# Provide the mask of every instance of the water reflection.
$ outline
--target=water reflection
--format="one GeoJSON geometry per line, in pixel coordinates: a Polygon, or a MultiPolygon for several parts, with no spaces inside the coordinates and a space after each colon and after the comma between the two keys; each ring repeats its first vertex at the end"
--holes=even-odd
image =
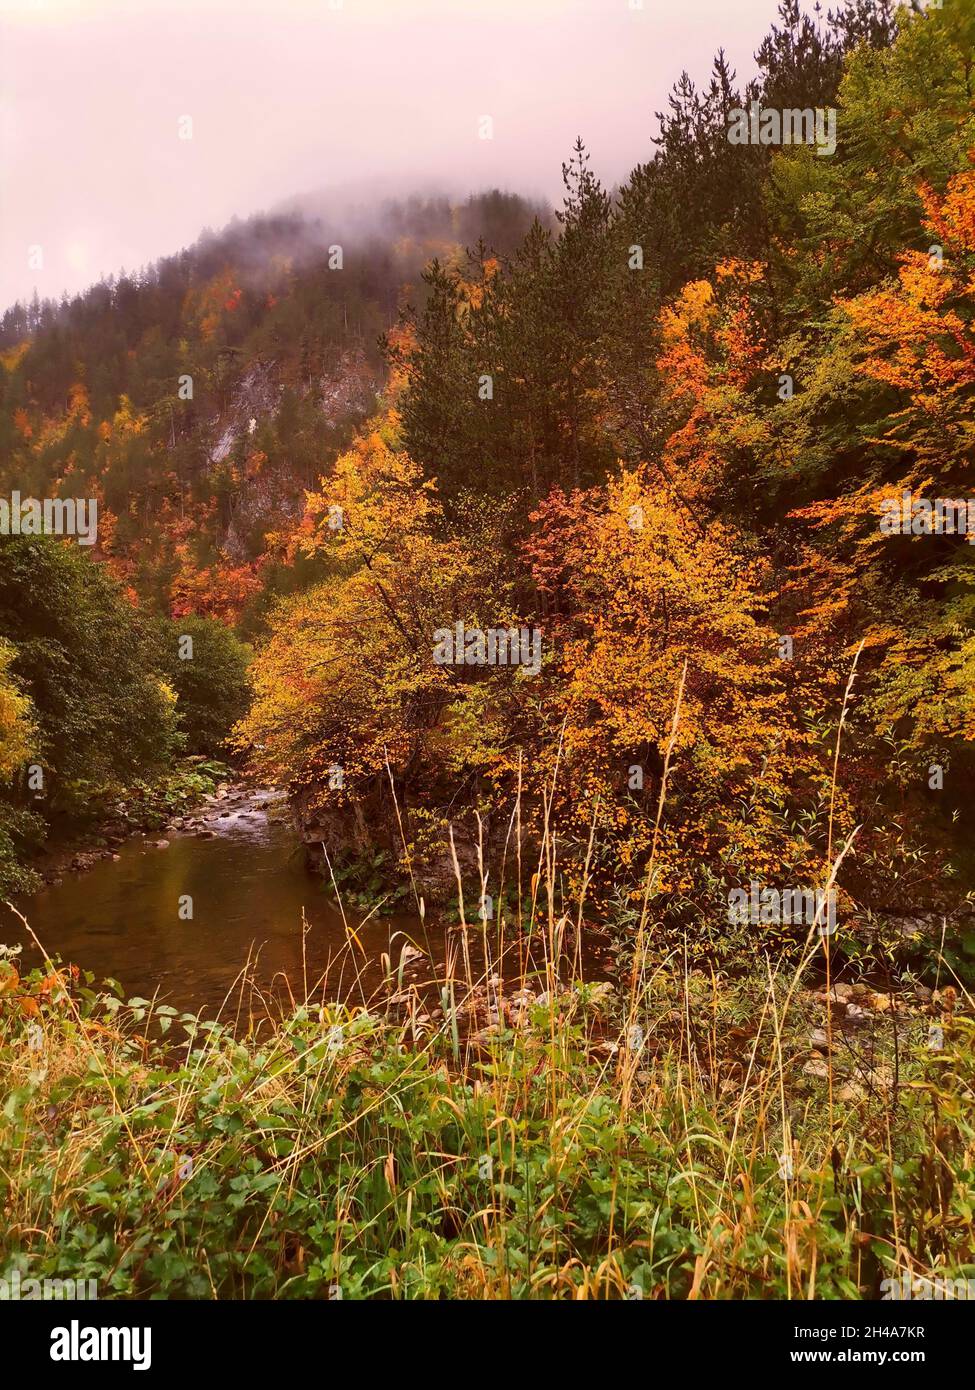
{"type": "MultiPolygon", "coordinates": [[[[109,976],[120,980],[126,996],[157,996],[179,1009],[217,1011],[250,956],[255,980],[267,986],[280,974],[289,979],[295,994],[301,994],[303,977],[313,982],[331,961],[332,993],[349,992],[354,976],[342,914],[318,878],[308,874],[292,829],[251,805],[211,820],[216,836],[208,839],[173,833],[168,848],[156,848],[155,839],[131,841],[120,848],[118,860],[105,859],[81,875],[66,875],[61,884],[48,886],[20,905],[45,950],[94,973],[96,981],[109,976]],[[302,916],[309,925],[302,948],[302,916]]],[[[428,944],[416,916],[373,917],[362,924],[362,914],[349,914],[366,954],[355,953],[366,993],[382,980],[381,953],[392,950],[397,960],[405,931],[423,947],[428,944]]],[[[40,963],[41,955],[12,913],[0,907],[0,939],[8,943],[24,942],[23,966],[40,963]]]]}

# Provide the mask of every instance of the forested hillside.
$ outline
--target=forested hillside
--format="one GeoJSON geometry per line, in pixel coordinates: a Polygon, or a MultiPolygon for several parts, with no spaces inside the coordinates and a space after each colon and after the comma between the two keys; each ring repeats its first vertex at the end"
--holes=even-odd
{"type": "Polygon", "coordinates": [[[89,549],[44,539],[0,538],[0,624],[8,789],[0,808],[0,875],[9,887],[30,880],[16,864],[42,843],[51,817],[78,821],[103,813],[134,778],[163,776],[180,752],[215,755],[246,704],[244,640],[254,637],[275,594],[303,587],[322,567],[293,557],[288,541],[302,520],[305,490],[331,469],[357,426],[374,408],[386,376],[380,343],[431,256],[461,261],[466,243],[488,235],[500,249],[515,246],[536,215],[551,216],[515,195],[493,192],[453,205],[439,197],[340,209],[331,225],[309,208],[240,222],[139,273],[114,276],[71,300],[15,305],[0,320],[0,488],[7,496],[91,498],[97,506],[97,542],[89,549]],[[179,659],[179,640],[197,639],[192,662],[179,659]]]}
{"type": "Polygon", "coordinates": [[[303,490],[331,467],[353,424],[373,407],[383,377],[378,338],[395,320],[408,289],[432,255],[455,259],[483,233],[510,248],[527,228],[534,209],[518,198],[494,192],[453,208],[444,198],[345,210],[332,226],[301,212],[255,218],[202,238],[193,248],[137,273],[113,277],[72,300],[16,305],[0,319],[3,373],[0,450],[4,485],[38,497],[82,491],[100,501],[98,556],[141,599],[180,615],[191,610],[235,621],[269,578],[261,572],[276,558],[275,543],[300,506],[303,490]]]}

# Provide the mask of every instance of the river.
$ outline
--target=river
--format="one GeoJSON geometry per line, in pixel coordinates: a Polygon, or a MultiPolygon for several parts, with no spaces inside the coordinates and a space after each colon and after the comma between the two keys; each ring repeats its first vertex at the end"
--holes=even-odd
{"type": "MultiPolygon", "coordinates": [[[[18,904],[46,952],[93,973],[96,983],[109,976],[121,982],[125,997],[157,998],[182,1010],[217,1013],[250,958],[252,978],[262,987],[285,992],[285,978],[296,998],[328,968],[330,995],[366,997],[383,982],[382,954],[391,953],[395,970],[408,937],[424,950],[428,944],[416,914],[389,917],[346,912],[363,949],[352,948],[341,910],[323,882],[305,869],[300,845],[290,825],[270,813],[259,797],[236,798],[228,811],[218,802],[205,815],[206,839],[196,833],[166,832],[167,848],[156,847],[162,836],[138,837],[119,846],[115,858],[104,858],[82,873],[70,873],[18,904]],[[307,924],[303,950],[302,915],[307,924]]],[[[9,909],[0,906],[0,941],[24,944],[21,969],[41,963],[42,954],[9,909]]],[[[419,967],[415,956],[409,969],[412,979],[419,967]]]]}

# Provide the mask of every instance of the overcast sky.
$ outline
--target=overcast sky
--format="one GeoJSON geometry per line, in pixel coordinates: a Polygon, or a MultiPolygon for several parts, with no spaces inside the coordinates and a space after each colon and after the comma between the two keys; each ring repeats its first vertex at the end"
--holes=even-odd
{"type": "Polygon", "coordinates": [[[295,194],[363,180],[387,181],[393,191],[436,185],[462,193],[494,185],[558,199],[561,166],[577,133],[590,145],[595,170],[610,185],[651,152],[655,117],[682,68],[705,80],[715,49],[722,44],[743,79],[754,72],[752,55],[775,14],[777,0],[641,0],[540,0],[0,0],[0,305],[38,290],[42,297],[80,288],[106,273],[137,266],[192,242],[205,225],[217,229],[232,217],[263,210],[295,194]],[[481,117],[493,119],[493,139],[478,138],[481,117]],[[192,118],[192,139],[180,139],[181,118],[192,118]],[[30,266],[31,247],[41,247],[42,269],[30,266]]]}

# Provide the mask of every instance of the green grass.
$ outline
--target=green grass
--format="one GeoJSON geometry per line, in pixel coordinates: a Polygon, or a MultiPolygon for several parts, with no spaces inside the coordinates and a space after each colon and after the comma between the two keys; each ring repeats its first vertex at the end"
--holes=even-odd
{"type": "Polygon", "coordinates": [[[849,1298],[877,1296],[880,1279],[901,1274],[975,1276],[972,1226],[975,1095],[972,1018],[949,991],[940,1004],[943,1049],[929,1048],[927,1016],[908,1018],[893,1059],[882,1016],[861,1069],[838,1040],[826,1077],[806,1075],[810,1029],[824,1009],[806,990],[789,990],[795,976],[770,972],[734,982],[653,964],[635,1014],[626,991],[582,982],[562,949],[565,920],[535,937],[536,972],[520,938],[499,957],[503,993],[531,992],[489,1021],[495,990],[462,966],[441,980],[408,984],[390,963],[387,989],[366,1005],[276,1005],[243,982],[220,1022],[203,1022],[60,975],[17,980],[13,960],[0,967],[0,1180],[4,1210],[0,1274],[97,1279],[100,1297],[389,1298],[849,1298]]]}

